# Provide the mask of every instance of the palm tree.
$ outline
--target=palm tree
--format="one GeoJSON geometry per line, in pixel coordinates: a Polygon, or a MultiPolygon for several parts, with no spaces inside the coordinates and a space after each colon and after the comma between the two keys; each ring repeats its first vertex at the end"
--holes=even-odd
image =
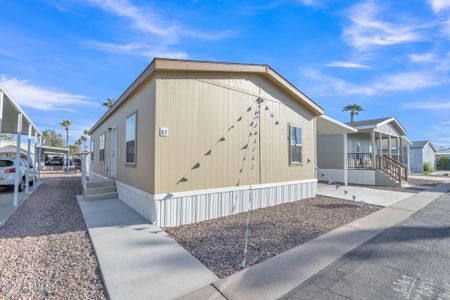
{"type": "Polygon", "coordinates": [[[64,120],[59,123],[61,127],[65,128],[66,134],[66,146],[69,147],[69,128],[72,124],[73,122],[69,120],[64,120]]]}
{"type": "Polygon", "coordinates": [[[112,107],[114,103],[115,100],[111,98],[107,98],[105,102],[102,103],[102,105],[108,108],[108,109],[112,107]]]}
{"type": "Polygon", "coordinates": [[[346,111],[346,112],[350,111],[350,122],[354,122],[354,117],[356,114],[356,116],[360,114],[358,113],[364,110],[362,107],[362,106],[356,104],[352,104],[344,107],[342,111],[346,111]]]}
{"type": "Polygon", "coordinates": [[[85,143],[86,143],[88,139],[87,136],[83,135],[80,137],[80,145],[83,144],[83,148],[82,151],[84,151],[86,147],[85,143]]]}

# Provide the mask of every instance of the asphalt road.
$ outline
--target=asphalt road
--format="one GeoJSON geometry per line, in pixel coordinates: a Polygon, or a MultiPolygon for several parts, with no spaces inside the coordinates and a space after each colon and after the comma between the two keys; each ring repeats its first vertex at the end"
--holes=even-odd
{"type": "Polygon", "coordinates": [[[408,219],[357,248],[343,257],[285,295],[281,299],[446,299],[450,299],[450,193],[446,193],[408,219]]]}

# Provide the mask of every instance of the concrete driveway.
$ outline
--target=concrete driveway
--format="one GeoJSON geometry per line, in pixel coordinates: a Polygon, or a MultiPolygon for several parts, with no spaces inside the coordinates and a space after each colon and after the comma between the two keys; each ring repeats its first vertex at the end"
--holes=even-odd
{"type": "Polygon", "coordinates": [[[370,204],[382,206],[386,207],[411,196],[415,193],[410,193],[393,191],[376,189],[366,187],[354,186],[339,186],[322,183],[319,183],[318,186],[317,194],[331,197],[357,201],[363,201],[370,204]]]}
{"type": "Polygon", "coordinates": [[[29,194],[24,191],[19,193],[19,202],[17,207],[13,207],[13,199],[14,195],[12,190],[6,187],[0,186],[0,228],[4,225],[9,218],[22,203],[35,191],[37,187],[29,187],[29,194]]]}

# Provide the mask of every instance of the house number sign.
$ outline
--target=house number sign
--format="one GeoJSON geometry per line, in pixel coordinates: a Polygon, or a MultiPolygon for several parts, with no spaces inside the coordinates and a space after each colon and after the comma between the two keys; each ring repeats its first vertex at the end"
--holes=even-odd
{"type": "Polygon", "coordinates": [[[167,137],[169,134],[169,129],[164,127],[161,127],[159,130],[159,135],[162,137],[167,137]]]}

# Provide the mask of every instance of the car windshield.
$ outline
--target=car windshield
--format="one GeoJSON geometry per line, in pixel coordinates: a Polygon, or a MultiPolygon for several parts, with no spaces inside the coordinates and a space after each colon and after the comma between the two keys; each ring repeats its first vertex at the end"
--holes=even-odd
{"type": "Polygon", "coordinates": [[[9,160],[0,160],[0,167],[6,167],[13,166],[14,162],[13,164],[13,161],[9,160]]]}

